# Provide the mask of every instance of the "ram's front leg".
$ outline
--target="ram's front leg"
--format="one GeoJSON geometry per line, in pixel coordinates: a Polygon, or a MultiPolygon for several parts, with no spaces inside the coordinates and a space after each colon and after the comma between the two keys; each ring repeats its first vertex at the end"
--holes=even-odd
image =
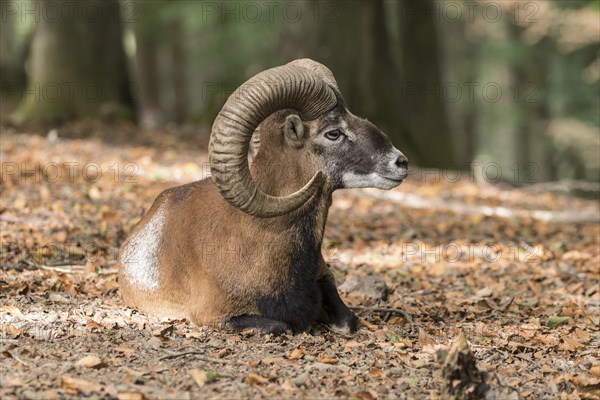
{"type": "Polygon", "coordinates": [[[358,319],[350,309],[348,308],[340,297],[335,282],[335,280],[327,265],[323,260],[320,267],[320,277],[317,282],[322,295],[322,305],[323,311],[321,317],[322,321],[333,325],[340,329],[347,330],[351,333],[357,332],[358,324],[358,319]]]}

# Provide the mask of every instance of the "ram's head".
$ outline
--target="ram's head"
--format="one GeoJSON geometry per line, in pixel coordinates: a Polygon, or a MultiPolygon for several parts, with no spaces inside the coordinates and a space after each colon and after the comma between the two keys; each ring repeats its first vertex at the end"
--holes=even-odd
{"type": "Polygon", "coordinates": [[[215,120],[210,145],[210,155],[212,174],[224,198],[237,208],[257,217],[272,217],[289,213],[300,207],[318,191],[324,188],[329,191],[342,188],[372,187],[384,189],[390,189],[400,184],[407,175],[407,158],[393,146],[388,137],[370,122],[354,115],[347,109],[332,73],[327,67],[308,59],[302,59],[260,73],[241,86],[232,94],[215,120]],[[272,196],[258,188],[250,172],[247,156],[251,138],[257,127],[270,116],[270,129],[261,130],[261,149],[255,159],[273,169],[292,168],[299,170],[294,176],[301,176],[303,172],[311,171],[311,176],[303,187],[293,193],[283,196],[272,196]],[[279,125],[280,129],[273,129],[273,125],[279,125]]]}

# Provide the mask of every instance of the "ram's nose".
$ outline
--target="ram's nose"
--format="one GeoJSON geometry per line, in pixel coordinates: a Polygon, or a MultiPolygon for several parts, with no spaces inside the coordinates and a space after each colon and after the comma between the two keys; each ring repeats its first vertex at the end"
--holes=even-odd
{"type": "Polygon", "coordinates": [[[395,148],[395,153],[396,153],[392,159],[391,163],[390,168],[394,173],[399,181],[405,179],[408,174],[408,160],[406,156],[401,152],[395,148]]]}
{"type": "Polygon", "coordinates": [[[408,169],[408,160],[406,156],[404,154],[400,153],[400,154],[396,160],[395,163],[396,167],[403,169],[408,169]]]}

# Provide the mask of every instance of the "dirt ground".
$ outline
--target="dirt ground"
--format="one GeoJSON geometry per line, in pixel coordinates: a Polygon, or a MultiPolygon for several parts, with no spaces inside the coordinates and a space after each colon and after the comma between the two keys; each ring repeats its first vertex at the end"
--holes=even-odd
{"type": "Polygon", "coordinates": [[[165,188],[203,178],[206,173],[205,139],[196,141],[184,136],[137,133],[131,126],[108,127],[91,122],[48,131],[36,128],[26,133],[3,127],[0,151],[2,162],[0,285],[0,399],[81,397],[131,399],[156,398],[274,398],[436,399],[454,393],[458,398],[600,399],[600,289],[599,202],[539,191],[478,184],[465,174],[458,182],[418,170],[394,191],[356,190],[336,193],[329,218],[323,251],[341,286],[349,290],[342,295],[362,319],[358,333],[348,336],[321,325],[306,333],[273,337],[252,332],[228,333],[182,321],[158,320],[122,306],[114,263],[119,246],[153,200],[165,188]],[[463,336],[474,365],[453,365],[451,348],[463,336]]]}

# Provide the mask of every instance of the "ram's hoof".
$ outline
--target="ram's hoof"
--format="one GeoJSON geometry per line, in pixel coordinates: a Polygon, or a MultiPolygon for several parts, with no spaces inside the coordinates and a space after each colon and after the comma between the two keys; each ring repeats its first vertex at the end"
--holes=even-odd
{"type": "Polygon", "coordinates": [[[351,314],[347,319],[345,325],[349,331],[351,333],[355,333],[358,329],[358,319],[355,314],[351,314]]]}
{"type": "Polygon", "coordinates": [[[358,329],[358,318],[354,314],[350,314],[345,316],[337,321],[330,325],[333,331],[336,331],[343,334],[350,334],[355,333],[358,329]]]}
{"type": "Polygon", "coordinates": [[[278,336],[287,333],[292,333],[292,329],[291,328],[288,324],[281,322],[275,321],[275,322],[269,325],[261,327],[260,329],[262,333],[268,334],[272,334],[278,336]]]}

